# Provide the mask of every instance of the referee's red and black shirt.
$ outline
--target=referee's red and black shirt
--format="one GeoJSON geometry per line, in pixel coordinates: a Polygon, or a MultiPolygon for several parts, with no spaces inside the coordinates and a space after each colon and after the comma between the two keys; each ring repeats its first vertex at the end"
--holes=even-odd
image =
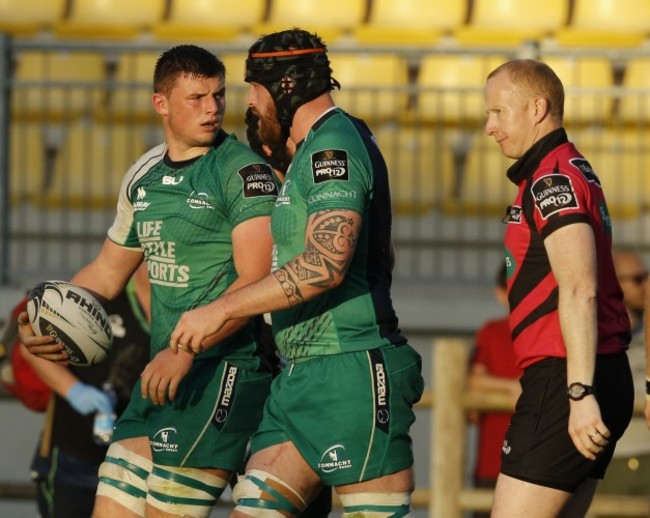
{"type": "Polygon", "coordinates": [[[566,357],[566,349],[561,332],[558,313],[558,287],[543,242],[546,237],[562,226],[583,222],[590,224],[594,232],[598,269],[598,293],[597,300],[598,322],[598,354],[612,354],[626,350],[630,335],[629,321],[623,301],[623,295],[617,280],[611,255],[612,237],[611,221],[599,179],[588,162],[568,140],[565,130],[560,127],[533,145],[507,172],[508,178],[518,186],[518,194],[508,213],[505,237],[511,329],[519,367],[523,368],[546,357],[566,357]]]}

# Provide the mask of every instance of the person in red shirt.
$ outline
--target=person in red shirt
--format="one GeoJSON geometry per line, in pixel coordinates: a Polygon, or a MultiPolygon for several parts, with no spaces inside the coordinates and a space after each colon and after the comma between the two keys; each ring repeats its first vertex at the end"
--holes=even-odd
{"type": "MultiPolygon", "coordinates": [[[[468,378],[468,386],[472,391],[504,393],[511,396],[514,405],[521,391],[519,381],[522,371],[517,365],[510,332],[508,317],[506,316],[488,321],[477,331],[475,339],[475,347],[468,378]]],[[[482,412],[477,416],[478,438],[474,471],[474,485],[480,488],[494,488],[500,471],[502,447],[512,412],[482,412]]],[[[507,308],[507,273],[505,263],[497,272],[494,294],[497,301],[507,308]]],[[[474,518],[488,518],[490,513],[474,513],[474,518]]]]}
{"type": "MultiPolygon", "coordinates": [[[[603,480],[598,486],[597,493],[648,497],[650,489],[650,433],[644,416],[635,416],[619,441],[611,463],[603,480]]],[[[627,352],[634,380],[635,393],[637,400],[643,400],[645,391],[646,354],[644,344],[644,320],[646,300],[648,296],[648,271],[640,254],[632,251],[619,250],[614,255],[614,262],[619,281],[624,294],[624,300],[631,323],[632,337],[630,348],[627,352]]],[[[616,512],[608,515],[599,515],[599,518],[615,518],[616,512]]]]}
{"type": "Polygon", "coordinates": [[[502,464],[495,491],[491,518],[528,518],[583,517],[589,509],[598,480],[603,478],[617,443],[631,420],[635,392],[626,351],[630,340],[630,324],[612,259],[612,222],[599,178],[589,162],[570,141],[563,126],[564,90],[561,80],[547,64],[533,59],[516,59],[500,65],[488,75],[484,91],[487,119],[485,130],[506,156],[516,160],[506,173],[519,190],[507,214],[504,242],[508,275],[508,296],[510,327],[518,366],[525,370],[521,378],[522,393],[517,402],[503,446],[502,464]]]}

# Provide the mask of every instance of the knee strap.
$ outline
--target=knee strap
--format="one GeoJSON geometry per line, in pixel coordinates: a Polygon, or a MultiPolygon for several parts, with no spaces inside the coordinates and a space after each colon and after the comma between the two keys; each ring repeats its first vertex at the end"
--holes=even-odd
{"type": "Polygon", "coordinates": [[[233,498],[237,505],[235,509],[254,518],[287,518],[287,516],[298,516],[306,506],[304,499],[291,487],[277,477],[261,470],[248,470],[245,476],[240,477],[233,491],[233,498]]]}
{"type": "Polygon", "coordinates": [[[410,508],[411,494],[399,492],[389,493],[369,493],[359,493],[343,494],[339,495],[342,504],[344,508],[342,518],[356,518],[411,518],[410,508]]]}
{"type": "Polygon", "coordinates": [[[227,484],[226,480],[198,468],[194,468],[154,465],[152,471],[147,480],[148,491],[147,500],[148,504],[164,512],[181,516],[188,516],[201,518],[209,515],[212,508],[221,495],[227,484]]]}
{"type": "Polygon", "coordinates": [[[145,500],[147,492],[147,485],[146,481],[152,469],[152,464],[150,460],[125,448],[118,443],[113,443],[108,449],[105,460],[100,466],[98,471],[99,481],[96,495],[105,497],[117,502],[139,516],[144,517],[145,511],[145,500]]]}

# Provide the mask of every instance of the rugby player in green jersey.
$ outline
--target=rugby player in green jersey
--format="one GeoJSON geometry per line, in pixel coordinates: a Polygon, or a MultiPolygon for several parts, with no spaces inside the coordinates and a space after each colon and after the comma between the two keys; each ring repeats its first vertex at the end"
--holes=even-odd
{"type": "Polygon", "coordinates": [[[275,248],[273,272],[263,279],[183,314],[171,335],[171,350],[181,355],[185,348],[199,353],[212,346],[205,340],[232,320],[271,311],[274,336],[279,352],[288,364],[274,380],[261,423],[251,442],[252,455],[233,493],[237,504],[231,515],[261,517],[298,516],[324,484],[335,486],[344,507],[344,516],[383,518],[410,516],[410,498],[414,487],[412,443],[409,432],[415,417],[412,408],[422,394],[421,358],[401,333],[391,299],[391,205],[386,165],[366,124],[336,107],[329,91],[340,85],[332,78],[326,48],[319,37],[297,28],[264,36],[251,46],[246,64],[246,79],[250,84],[248,103],[260,119],[260,137],[271,148],[289,141],[297,146],[271,217],[275,248]]]}
{"type": "MultiPolygon", "coordinates": [[[[204,346],[216,345],[198,356],[189,350],[175,354],[169,347],[171,332],[182,313],[266,276],[271,269],[272,243],[269,226],[277,189],[271,167],[246,145],[220,129],[225,107],[225,69],[223,63],[207,50],[191,45],[180,45],[163,53],[155,65],[152,102],[162,121],[166,142],[152,149],[135,162],[123,179],[115,219],[99,256],[71,279],[107,299],[117,296],[140,263],[145,260],[152,289],[151,361],[143,371],[127,409],[118,421],[106,459],[99,470],[100,480],[93,517],[98,518],[130,517],[208,516],[232,474],[241,469],[251,434],[258,428],[273,373],[266,367],[256,333],[257,323],[248,317],[234,319],[206,339],[204,346]]],[[[27,324],[21,327],[21,340],[33,354],[65,364],[67,356],[47,338],[34,337],[27,324]]]]}
{"type": "MultiPolygon", "coordinates": [[[[250,147],[268,161],[273,168],[280,182],[284,181],[285,174],[292,156],[296,152],[292,140],[287,140],[286,145],[270,147],[262,142],[259,136],[259,117],[248,107],[245,117],[247,139],[250,147]]],[[[332,508],[332,489],[328,486],[323,486],[320,492],[301,513],[301,518],[323,518],[328,516],[332,508]]],[[[264,324],[262,336],[264,344],[268,347],[269,353],[277,356],[277,348],[272,337],[272,332],[267,320],[264,324]]],[[[286,367],[286,362],[280,360],[277,367],[282,368],[286,367]]],[[[266,314],[265,320],[271,316],[266,314]]]]}

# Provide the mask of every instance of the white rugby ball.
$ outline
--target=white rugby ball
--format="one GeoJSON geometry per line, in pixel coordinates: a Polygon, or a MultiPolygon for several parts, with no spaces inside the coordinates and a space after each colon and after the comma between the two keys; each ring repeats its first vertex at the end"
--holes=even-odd
{"type": "Polygon", "coordinates": [[[105,359],[113,343],[113,337],[109,317],[100,302],[87,290],[64,281],[50,280],[39,283],[31,290],[28,296],[27,310],[30,323],[35,334],[39,336],[51,335],[57,343],[62,344],[65,352],[69,355],[69,362],[76,366],[88,366],[96,364],[105,359]]]}

